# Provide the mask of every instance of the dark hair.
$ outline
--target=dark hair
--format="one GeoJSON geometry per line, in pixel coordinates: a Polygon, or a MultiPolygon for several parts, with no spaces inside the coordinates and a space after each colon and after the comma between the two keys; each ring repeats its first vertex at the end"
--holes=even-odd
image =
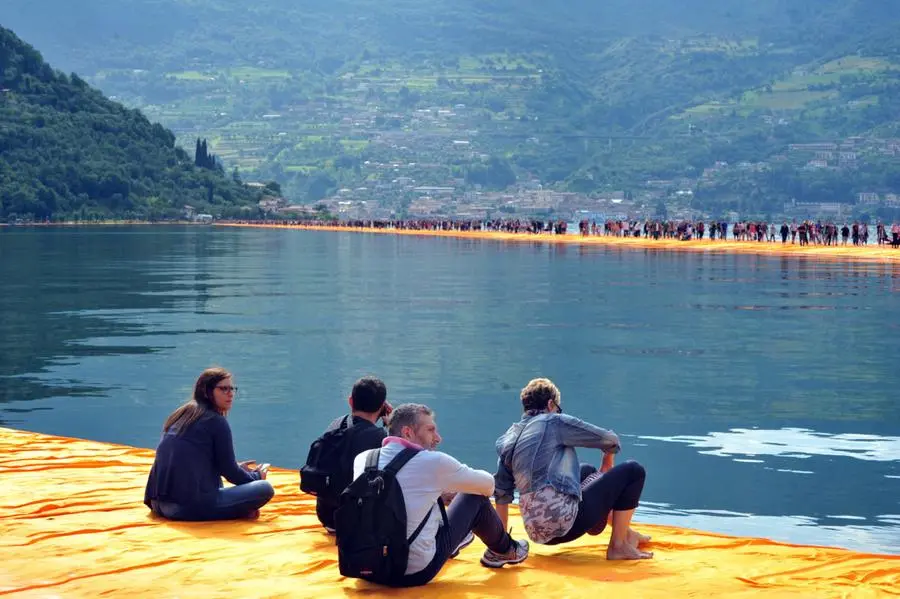
{"type": "Polygon", "coordinates": [[[175,410],[166,420],[163,429],[164,433],[175,427],[177,433],[181,434],[192,424],[209,411],[217,411],[213,398],[213,390],[221,381],[232,377],[231,373],[223,368],[212,367],[203,371],[195,383],[193,397],[187,402],[175,410]]]}
{"type": "Polygon", "coordinates": [[[419,415],[429,416],[435,413],[425,405],[412,403],[406,404],[402,404],[394,408],[390,416],[389,429],[389,433],[393,436],[402,436],[402,430],[405,426],[409,426],[415,429],[419,423],[419,415]]]}
{"type": "Polygon", "coordinates": [[[387,391],[385,385],[380,379],[368,376],[359,379],[353,386],[351,393],[351,399],[354,410],[367,413],[378,413],[382,408],[386,400],[387,391]]]}
{"type": "Polygon", "coordinates": [[[561,399],[561,395],[557,387],[549,379],[543,378],[538,378],[530,381],[522,391],[520,396],[524,411],[542,411],[547,409],[550,402],[554,402],[558,405],[561,399]]]}

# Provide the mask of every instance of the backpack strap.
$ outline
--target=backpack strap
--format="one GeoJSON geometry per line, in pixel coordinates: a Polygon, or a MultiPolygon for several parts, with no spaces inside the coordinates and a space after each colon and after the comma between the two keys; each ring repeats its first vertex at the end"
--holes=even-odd
{"type": "MultiPolygon", "coordinates": [[[[409,538],[407,543],[411,544],[418,537],[428,520],[434,508],[432,506],[421,523],[409,538]]],[[[444,526],[449,527],[449,522],[444,503],[442,498],[437,498],[437,504],[439,508],[444,526]]]]}
{"type": "MultiPolygon", "coordinates": [[[[413,457],[417,454],[419,450],[410,448],[405,448],[386,465],[383,471],[387,472],[396,477],[399,470],[413,457]]],[[[380,457],[381,449],[375,449],[370,451],[366,459],[365,471],[375,471],[379,470],[378,464],[380,457]]]]}
{"type": "Polygon", "coordinates": [[[443,500],[440,496],[437,501],[441,514],[444,526],[449,526],[449,521],[443,500]]]}
{"type": "MultiPolygon", "coordinates": [[[[408,539],[407,543],[411,545],[413,542],[419,535],[428,521],[433,510],[433,505],[427,513],[423,520],[408,539]]],[[[443,507],[442,512],[443,514],[443,507]]]]}
{"type": "MultiPolygon", "coordinates": [[[[415,456],[421,450],[412,448],[405,448],[387,464],[383,470],[395,477],[401,468],[415,456]]],[[[412,544],[424,528],[427,523],[434,508],[431,507],[421,522],[407,540],[407,544],[412,544]]],[[[445,524],[447,521],[442,501],[438,499],[439,504],[445,524]]]]}
{"type": "Polygon", "coordinates": [[[370,451],[370,452],[366,459],[365,470],[367,472],[378,471],[378,465],[381,449],[375,449],[370,451]]]}
{"type": "Polygon", "coordinates": [[[396,476],[399,470],[421,450],[410,448],[405,448],[396,456],[382,469],[394,476],[396,476]]]}
{"type": "Polygon", "coordinates": [[[350,455],[353,448],[353,441],[358,430],[353,424],[353,418],[351,414],[346,414],[343,419],[337,430],[343,431],[343,436],[341,452],[341,461],[345,463],[350,463],[352,472],[352,466],[354,455],[350,455]]]}

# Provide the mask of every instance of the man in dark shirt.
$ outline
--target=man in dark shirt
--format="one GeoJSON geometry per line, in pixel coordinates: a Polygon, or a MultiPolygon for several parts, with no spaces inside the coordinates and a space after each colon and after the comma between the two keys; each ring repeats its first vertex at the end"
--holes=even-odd
{"type": "MultiPolygon", "coordinates": [[[[349,474],[352,481],[353,461],[356,456],[365,451],[380,448],[387,435],[384,429],[376,424],[380,418],[384,425],[393,408],[386,400],[387,393],[385,384],[379,379],[374,377],[363,377],[354,384],[348,400],[351,410],[350,414],[335,419],[324,432],[337,429],[342,426],[345,419],[349,419],[347,424],[350,429],[344,442],[349,443],[348,451],[342,453],[347,462],[340,465],[349,474]]],[[[316,509],[319,520],[329,533],[334,533],[334,512],[337,508],[337,498],[318,495],[316,509]]]]}

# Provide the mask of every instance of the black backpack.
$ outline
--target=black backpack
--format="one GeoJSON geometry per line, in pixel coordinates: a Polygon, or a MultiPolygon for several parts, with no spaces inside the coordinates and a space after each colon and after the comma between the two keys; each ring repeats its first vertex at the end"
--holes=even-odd
{"type": "Polygon", "coordinates": [[[326,497],[336,501],[340,494],[352,481],[352,461],[347,453],[350,447],[350,437],[352,436],[351,415],[346,415],[338,427],[325,433],[311,444],[306,463],[300,470],[300,488],[303,492],[316,496],[326,497]]]}
{"type": "MultiPolygon", "coordinates": [[[[389,584],[404,576],[408,563],[409,547],[421,532],[432,512],[433,506],[410,537],[406,537],[407,525],[406,507],[401,487],[396,479],[397,472],[420,450],[406,448],[389,462],[382,471],[377,467],[381,450],[372,450],[367,457],[365,471],[342,492],[335,515],[336,541],[338,551],[340,572],[343,576],[362,579],[381,584],[389,584]]],[[[446,527],[447,517],[442,501],[438,498],[438,505],[446,527]]]]}

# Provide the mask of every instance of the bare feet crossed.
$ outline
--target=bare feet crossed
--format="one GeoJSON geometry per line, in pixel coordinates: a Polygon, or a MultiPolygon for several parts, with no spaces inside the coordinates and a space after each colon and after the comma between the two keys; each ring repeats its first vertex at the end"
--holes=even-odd
{"type": "Polygon", "coordinates": [[[652,552],[643,551],[627,543],[617,544],[610,543],[607,550],[607,560],[631,560],[650,559],[654,556],[652,552]]]}
{"type": "Polygon", "coordinates": [[[630,528],[627,537],[627,543],[635,548],[648,543],[652,540],[650,536],[641,534],[634,530],[630,528]]]}

